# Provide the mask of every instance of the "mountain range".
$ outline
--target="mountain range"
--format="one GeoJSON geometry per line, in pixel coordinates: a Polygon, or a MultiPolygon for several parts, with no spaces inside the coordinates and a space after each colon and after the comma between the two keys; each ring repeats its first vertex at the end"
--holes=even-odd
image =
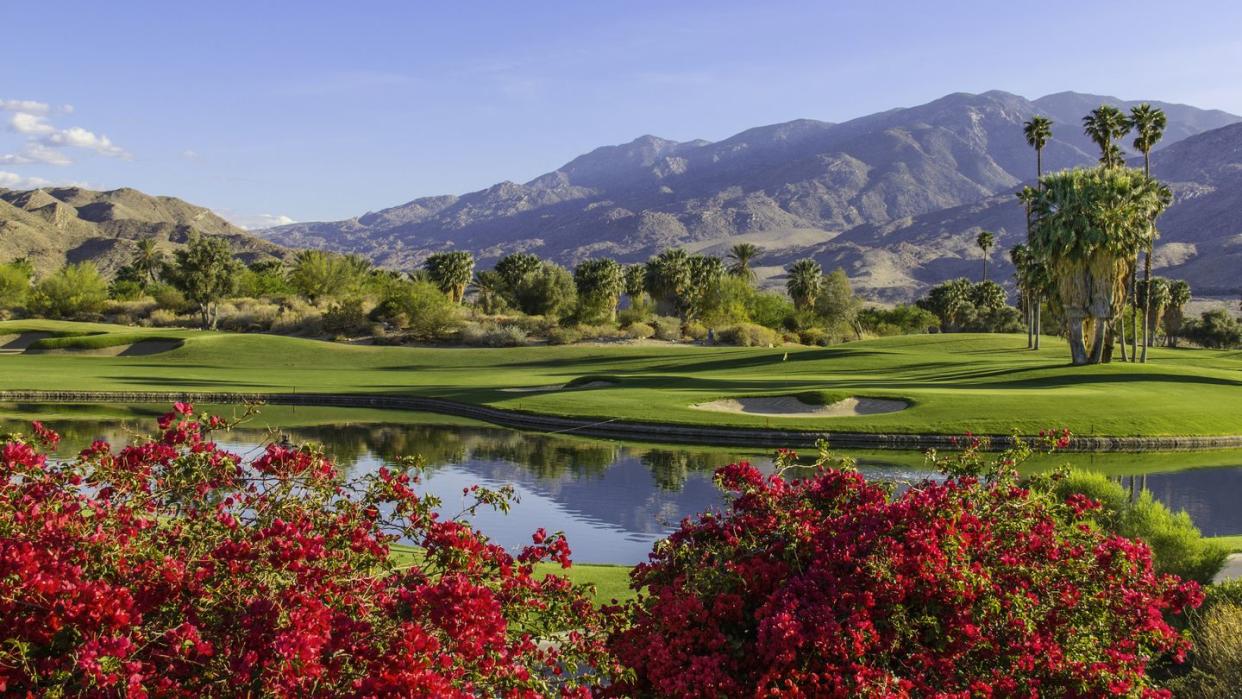
{"type": "MultiPolygon", "coordinates": [[[[474,251],[483,266],[510,252],[528,251],[569,265],[597,255],[638,262],[670,246],[719,255],[735,242],[755,242],[761,249],[757,272],[771,284],[790,260],[811,255],[829,269],[843,266],[862,295],[879,300],[908,300],[945,278],[978,272],[981,254],[973,240],[981,227],[997,232],[999,252],[1024,237],[1024,217],[1012,193],[1035,176],[1035,157],[1022,136],[1022,122],[1040,113],[1053,119],[1053,138],[1044,151],[1044,171],[1095,163],[1097,149],[1082,132],[1081,117],[1106,102],[1127,109],[1141,102],[1064,91],[1033,100],[999,90],[976,94],[956,93],[916,107],[889,110],[836,124],[805,119],[747,130],[721,141],[674,141],[648,135],[622,145],[600,147],[524,184],[506,181],[469,194],[426,197],[343,221],[299,223],[258,231],[258,235],[282,245],[362,253],[384,266],[410,268],[437,250],[474,251]]],[[[1162,273],[1187,276],[1195,287],[1231,291],[1242,285],[1228,265],[1237,262],[1242,168],[1242,116],[1145,99],[1168,114],[1166,134],[1153,156],[1154,174],[1172,182],[1178,201],[1159,223],[1164,236],[1156,258],[1162,273]]],[[[997,279],[1010,275],[1003,253],[993,252],[997,279]]]]}
{"type": "Polygon", "coordinates": [[[132,261],[139,240],[150,238],[167,251],[184,244],[192,231],[223,237],[238,257],[248,262],[266,258],[282,258],[290,254],[288,250],[252,235],[203,207],[195,206],[173,197],[153,196],[128,188],[101,192],[75,187],[61,187],[20,191],[0,188],[0,262],[23,257],[30,260],[37,272],[49,272],[67,263],[93,261],[107,274],[132,261]]]}

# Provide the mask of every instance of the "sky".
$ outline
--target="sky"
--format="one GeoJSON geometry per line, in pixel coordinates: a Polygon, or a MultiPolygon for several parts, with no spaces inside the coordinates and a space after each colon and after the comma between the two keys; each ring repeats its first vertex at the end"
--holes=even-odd
{"type": "Polygon", "coordinates": [[[905,2],[663,1],[421,2],[214,1],[209,3],[67,0],[41,7],[0,0],[0,17],[28,19],[5,29],[0,51],[0,188],[74,184],[99,189],[130,187],[207,206],[243,226],[260,227],[283,222],[342,219],[430,195],[470,192],[504,180],[526,182],[588,151],[650,134],[677,140],[719,140],[750,127],[802,118],[839,121],[885,109],[923,103],[949,93],[1001,89],[1032,98],[1065,90],[1184,103],[1242,113],[1242,2],[1124,2],[905,2]]]}

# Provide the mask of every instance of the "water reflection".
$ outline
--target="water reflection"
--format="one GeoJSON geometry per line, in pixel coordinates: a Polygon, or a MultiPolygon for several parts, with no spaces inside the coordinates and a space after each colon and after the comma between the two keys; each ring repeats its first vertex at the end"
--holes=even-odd
{"type": "MultiPolygon", "coordinates": [[[[461,488],[477,483],[492,486],[512,484],[521,500],[508,515],[482,513],[475,523],[500,543],[512,549],[529,542],[528,535],[538,527],[566,531],[578,561],[630,563],[643,560],[653,544],[684,517],[720,506],[721,498],[710,479],[714,469],[745,458],[766,471],[772,464],[767,452],[725,448],[656,446],[572,437],[568,435],[528,433],[440,416],[326,409],[322,411],[267,408],[258,419],[220,440],[229,449],[244,454],[255,452],[281,430],[296,442],[320,442],[340,464],[355,473],[365,473],[398,456],[421,455],[429,467],[423,488],[444,498],[447,514],[461,510],[461,488]]],[[[1152,455],[1146,484],[1157,498],[1177,509],[1186,509],[1207,535],[1242,533],[1242,508],[1236,507],[1242,487],[1242,453],[1207,455],[1152,455]],[[1163,471],[1196,459],[1220,467],[1163,471]]],[[[25,427],[11,416],[41,416],[63,434],[61,454],[72,454],[97,438],[121,444],[152,429],[156,407],[115,406],[99,419],[85,418],[71,406],[20,406],[0,404],[0,434],[25,427]]],[[[922,466],[922,456],[912,452],[865,452],[857,455],[867,477],[909,481],[932,475],[922,466]]],[[[1133,473],[1149,456],[1131,455],[1111,460],[1101,457],[1060,457],[1055,461],[1084,461],[1086,466],[1108,472],[1133,473]]]]}

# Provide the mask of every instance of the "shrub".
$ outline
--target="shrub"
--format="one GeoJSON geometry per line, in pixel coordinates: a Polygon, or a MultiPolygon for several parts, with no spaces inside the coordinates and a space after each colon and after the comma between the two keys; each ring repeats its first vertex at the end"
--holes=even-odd
{"type": "Polygon", "coordinates": [[[156,308],[147,315],[147,322],[151,325],[157,327],[173,327],[183,325],[177,314],[173,311],[162,308],[156,308]]]}
{"type": "Polygon", "coordinates": [[[155,301],[159,307],[176,313],[184,313],[192,307],[183,293],[171,285],[163,283],[153,283],[148,286],[147,292],[155,301]]]}
{"type": "Polygon", "coordinates": [[[459,340],[464,344],[472,346],[489,347],[510,347],[526,345],[528,337],[526,331],[516,324],[506,325],[500,325],[491,321],[480,323],[468,323],[464,325],[459,333],[459,340]]]}
{"type": "Polygon", "coordinates": [[[119,301],[134,301],[140,298],[144,295],[144,290],[142,284],[134,280],[122,279],[118,279],[113,281],[109,288],[108,292],[111,299],[119,301]]]}
{"type": "Polygon", "coordinates": [[[325,332],[334,337],[350,337],[369,334],[371,325],[363,306],[362,300],[357,298],[343,300],[331,305],[323,317],[323,325],[325,332]]]}
{"type": "MultiPolygon", "coordinates": [[[[732,496],[726,511],[687,520],[634,571],[631,582],[647,593],[613,612],[612,650],[634,674],[612,688],[619,694],[672,697],[745,696],[1071,696],[1138,695],[1153,686],[1146,669],[1152,658],[1184,652],[1187,644],[1163,619],[1199,602],[1198,585],[1154,572],[1146,545],[1079,525],[1089,502],[1066,503],[1051,495],[1022,487],[1014,470],[998,467],[981,476],[950,468],[944,482],[921,482],[892,498],[884,486],[866,481],[850,464],[821,462],[813,477],[798,482],[764,475],[744,462],[718,470],[716,482],[732,496]]],[[[786,451],[778,460],[778,470],[791,466],[794,456],[786,451]]]]}
{"type": "Polygon", "coordinates": [[[453,331],[458,323],[458,309],[435,284],[425,281],[414,281],[401,287],[398,291],[398,295],[391,299],[399,314],[400,324],[416,338],[431,340],[439,339],[453,331]]]}
{"type": "Polygon", "coordinates": [[[27,299],[31,286],[31,270],[28,265],[13,263],[0,264],[0,309],[11,310],[23,307],[27,299]]]}
{"type": "Polygon", "coordinates": [[[939,319],[932,313],[920,307],[911,305],[899,305],[892,308],[864,308],[858,312],[858,321],[864,330],[878,336],[927,333],[929,329],[939,325],[939,319]]]}
{"type": "Polygon", "coordinates": [[[706,326],[699,322],[695,321],[689,321],[682,328],[682,334],[688,338],[696,341],[703,340],[707,335],[708,330],[706,326]]]}
{"type": "Polygon", "coordinates": [[[107,282],[93,263],[86,262],[66,266],[38,282],[31,295],[30,307],[35,313],[50,318],[68,319],[89,317],[99,313],[104,307],[108,299],[107,282]]]}
{"type": "Polygon", "coordinates": [[[1209,588],[1209,597],[1201,609],[1191,615],[1189,631],[1193,646],[1189,673],[1170,682],[1169,686],[1176,696],[1200,699],[1235,699],[1242,684],[1242,604],[1229,600],[1212,603],[1209,588]]]}
{"type": "Polygon", "coordinates": [[[1133,503],[1125,489],[1102,474],[1076,471],[1053,481],[1052,489],[1059,497],[1066,498],[1079,494],[1101,503],[1101,508],[1091,519],[1105,530],[1129,538],[1141,539],[1152,548],[1157,570],[1207,584],[1223,566],[1229,552],[1225,548],[1203,537],[1186,512],[1174,513],[1144,490],[1133,503]]]}
{"type": "Polygon", "coordinates": [[[832,344],[832,337],[824,328],[808,328],[800,332],[797,336],[797,341],[805,345],[827,346],[832,344]]]}
{"type": "Polygon", "coordinates": [[[654,333],[656,338],[661,340],[674,341],[681,339],[681,321],[675,317],[663,316],[657,316],[652,319],[651,324],[654,329],[654,333]]]}
{"type": "Polygon", "coordinates": [[[567,345],[579,342],[584,334],[575,328],[565,327],[558,327],[549,332],[547,338],[549,343],[553,345],[567,345]]]}
{"type": "Polygon", "coordinates": [[[1222,349],[1242,346],[1242,325],[1226,309],[1215,309],[1201,314],[1200,319],[1187,321],[1181,331],[1181,336],[1203,347],[1222,349]]]}
{"type": "Polygon", "coordinates": [[[230,304],[221,304],[219,310],[219,328],[236,332],[264,332],[269,330],[277,323],[283,308],[277,304],[254,299],[234,299],[230,304]]]}
{"type": "MultiPolygon", "coordinates": [[[[38,441],[16,438],[3,445],[0,472],[0,685],[8,696],[510,696],[581,695],[607,665],[597,613],[582,592],[563,577],[533,575],[533,564],[551,559],[569,567],[569,550],[562,536],[534,532],[533,544],[514,557],[459,519],[439,518],[437,498],[421,493],[418,464],[407,460],[349,482],[317,447],[272,445],[248,462],[211,442],[211,431],[228,426],[220,419],[194,416],[192,406],[181,404],[160,420],[160,437],[117,450],[99,441],[68,462],[48,461],[41,451],[59,438],[35,423],[38,441]],[[419,544],[420,556],[393,568],[388,545],[399,537],[419,544]]],[[[471,490],[469,510],[508,506],[509,491],[471,490]]]]}
{"type": "Polygon", "coordinates": [[[780,342],[780,338],[774,330],[763,326],[751,323],[743,323],[725,328],[716,333],[720,342],[744,347],[763,347],[774,346],[780,342]]]}
{"type": "Polygon", "coordinates": [[[634,339],[647,339],[655,336],[656,330],[652,325],[640,322],[635,322],[626,326],[622,331],[627,338],[634,339]]]}

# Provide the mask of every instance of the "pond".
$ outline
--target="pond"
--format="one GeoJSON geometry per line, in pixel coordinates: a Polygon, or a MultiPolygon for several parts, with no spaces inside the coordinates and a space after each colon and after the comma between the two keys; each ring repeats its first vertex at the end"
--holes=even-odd
{"type": "MultiPolygon", "coordinates": [[[[520,500],[508,514],[481,512],[474,523],[499,543],[513,550],[529,542],[529,534],[539,527],[566,532],[578,562],[633,563],[644,560],[654,542],[668,533],[684,517],[719,506],[722,498],[711,482],[713,469],[743,459],[769,471],[772,465],[768,450],[642,444],[519,431],[441,415],[353,409],[266,406],[258,417],[218,439],[223,446],[244,456],[256,454],[263,444],[285,433],[293,442],[318,441],[351,473],[366,473],[397,456],[420,454],[428,463],[423,488],[442,497],[448,515],[461,510],[463,488],[476,483],[492,487],[512,484],[520,500]]],[[[1155,497],[1175,509],[1186,510],[1207,536],[1242,533],[1242,508],[1237,507],[1242,488],[1242,452],[1236,451],[1145,454],[1065,454],[1034,459],[1029,468],[1037,470],[1065,462],[1113,475],[1127,485],[1146,486],[1155,497]]],[[[40,419],[64,435],[60,455],[71,455],[98,437],[119,444],[154,430],[159,406],[87,406],[0,403],[0,435],[25,429],[31,419],[40,419]]],[[[894,451],[851,451],[866,477],[906,482],[934,476],[919,453],[894,451]]],[[[201,406],[218,414],[231,416],[237,408],[201,406]]]]}

